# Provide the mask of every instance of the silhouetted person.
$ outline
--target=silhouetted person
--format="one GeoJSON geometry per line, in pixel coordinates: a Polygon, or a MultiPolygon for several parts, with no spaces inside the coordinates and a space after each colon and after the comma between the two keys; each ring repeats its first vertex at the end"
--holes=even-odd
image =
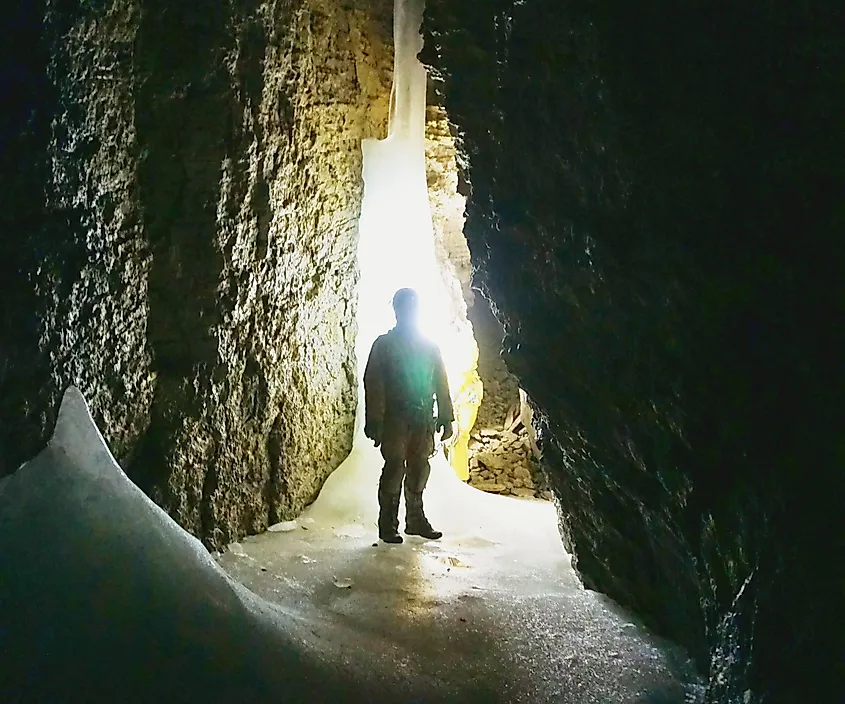
{"type": "Polygon", "coordinates": [[[380,447],[385,462],[379,485],[379,538],[388,543],[402,543],[402,538],[398,532],[398,509],[404,480],[406,515],[405,534],[434,539],[442,538],[442,532],[434,530],[425,516],[423,506],[423,492],[430,474],[429,458],[433,455],[435,430],[443,433],[442,439],[447,440],[452,434],[453,411],[444,364],[438,346],[422,336],[418,327],[418,296],[412,289],[399,289],[392,300],[397,326],[376,340],[371,350],[364,376],[366,421],[364,434],[380,447]],[[435,397],[437,402],[437,418],[433,415],[435,397]]]}

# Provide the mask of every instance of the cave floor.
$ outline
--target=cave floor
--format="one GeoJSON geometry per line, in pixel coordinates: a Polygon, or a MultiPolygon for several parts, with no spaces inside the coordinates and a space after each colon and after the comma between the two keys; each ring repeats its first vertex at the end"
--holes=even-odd
{"type": "Polygon", "coordinates": [[[400,546],[376,545],[376,488],[381,458],[372,447],[359,447],[330,478],[317,501],[297,521],[234,545],[217,560],[231,576],[296,619],[323,648],[348,654],[348,666],[369,671],[390,671],[410,684],[422,701],[489,702],[682,702],[693,699],[682,654],[646,633],[615,605],[580,585],[558,535],[556,509],[553,503],[487,495],[460,482],[442,457],[435,459],[425,503],[432,523],[446,534],[439,542],[410,537],[400,546]]]}

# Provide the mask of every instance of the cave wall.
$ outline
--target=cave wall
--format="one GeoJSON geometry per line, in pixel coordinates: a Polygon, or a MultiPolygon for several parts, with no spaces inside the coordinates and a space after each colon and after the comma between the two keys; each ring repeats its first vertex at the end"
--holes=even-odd
{"type": "MultiPolygon", "coordinates": [[[[472,305],[474,296],[471,286],[471,263],[469,251],[464,234],[466,198],[459,192],[457,153],[446,112],[442,106],[430,104],[426,108],[425,147],[426,179],[434,234],[435,254],[440,271],[451,280],[457,281],[457,288],[464,308],[472,305]]],[[[436,96],[429,94],[429,100],[436,96]]]]}
{"type": "Polygon", "coordinates": [[[506,330],[505,360],[536,405],[546,471],[560,502],[563,538],[584,583],[639,613],[651,627],[685,645],[708,679],[708,702],[841,702],[843,687],[843,594],[842,445],[844,203],[841,188],[845,170],[843,21],[841,3],[638,3],[541,0],[428,0],[425,60],[432,68],[457,138],[468,201],[466,232],[475,269],[474,283],[491,298],[506,330]]]}
{"type": "Polygon", "coordinates": [[[362,191],[360,140],[386,134],[392,62],[392,2],[380,0],[205,3],[203,8],[154,0],[53,1],[21,6],[5,32],[29,52],[3,58],[4,87],[17,103],[3,127],[3,183],[15,182],[15,193],[4,193],[5,252],[1,290],[6,304],[0,330],[0,474],[9,472],[37,452],[51,428],[61,392],[72,382],[82,388],[112,450],[132,478],[186,528],[215,546],[298,514],[351,447],[356,395],[354,347],[357,223],[362,191]]]}

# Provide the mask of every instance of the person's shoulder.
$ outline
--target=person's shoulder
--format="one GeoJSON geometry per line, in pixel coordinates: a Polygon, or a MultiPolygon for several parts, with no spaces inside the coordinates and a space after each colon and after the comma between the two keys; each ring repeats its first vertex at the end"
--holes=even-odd
{"type": "Polygon", "coordinates": [[[441,355],[440,346],[434,341],[429,338],[422,338],[422,343],[426,352],[436,357],[441,355]]]}
{"type": "Polygon", "coordinates": [[[389,343],[389,338],[387,333],[377,336],[373,343],[372,348],[374,349],[382,347],[389,343]]]}
{"type": "Polygon", "coordinates": [[[403,344],[401,335],[397,334],[395,330],[392,329],[387,332],[382,334],[377,337],[373,344],[372,349],[381,351],[389,354],[393,350],[399,347],[403,344]]]}

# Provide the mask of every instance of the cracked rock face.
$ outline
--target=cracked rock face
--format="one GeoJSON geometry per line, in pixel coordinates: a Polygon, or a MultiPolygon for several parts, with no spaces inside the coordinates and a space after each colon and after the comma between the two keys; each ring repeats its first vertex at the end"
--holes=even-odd
{"type": "Polygon", "coordinates": [[[4,124],[4,181],[13,174],[17,190],[3,202],[14,232],[4,261],[3,296],[11,304],[2,318],[2,472],[8,472],[36,451],[50,429],[59,395],[70,382],[82,388],[112,449],[132,478],[189,530],[215,546],[297,515],[351,448],[356,389],[354,352],[357,221],[362,191],[360,140],[385,135],[392,65],[391,2],[284,1],[206,4],[203,9],[152,0],[116,0],[74,7],[49,2],[43,19],[35,7],[22,21],[39,51],[3,60],[36,81],[37,91],[21,83],[21,109],[4,124]]]}
{"type": "Polygon", "coordinates": [[[585,584],[638,611],[652,627],[687,646],[708,678],[708,702],[754,702],[839,701],[842,687],[841,583],[829,560],[843,554],[841,413],[843,340],[833,321],[844,319],[841,273],[845,259],[842,220],[843,131],[832,117],[843,110],[843,48],[838,3],[771,3],[764,14],[752,5],[652,3],[483,0],[428,0],[425,59],[439,74],[441,99],[454,126],[468,199],[466,232],[478,284],[505,325],[505,361],[536,406],[546,472],[561,505],[563,536],[585,584]]]}

